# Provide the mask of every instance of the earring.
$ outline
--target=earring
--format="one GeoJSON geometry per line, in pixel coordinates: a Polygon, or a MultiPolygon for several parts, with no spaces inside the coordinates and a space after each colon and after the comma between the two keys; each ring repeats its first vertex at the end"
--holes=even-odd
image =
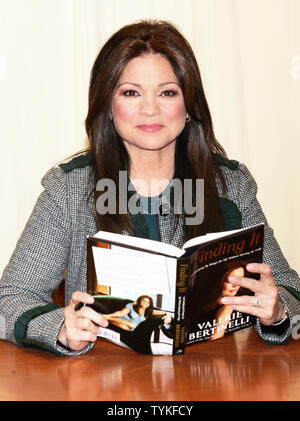
{"type": "Polygon", "coordinates": [[[186,123],[189,123],[191,119],[191,118],[188,114],[185,120],[186,123]]]}

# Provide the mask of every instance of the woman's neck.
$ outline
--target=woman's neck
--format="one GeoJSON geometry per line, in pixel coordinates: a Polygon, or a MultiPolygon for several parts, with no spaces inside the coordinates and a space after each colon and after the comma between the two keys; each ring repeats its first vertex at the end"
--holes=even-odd
{"type": "Polygon", "coordinates": [[[159,195],[168,185],[174,174],[174,154],[159,154],[158,151],[145,151],[137,156],[130,156],[131,160],[129,175],[129,177],[137,192],[141,195],[151,197],[159,195]]]}

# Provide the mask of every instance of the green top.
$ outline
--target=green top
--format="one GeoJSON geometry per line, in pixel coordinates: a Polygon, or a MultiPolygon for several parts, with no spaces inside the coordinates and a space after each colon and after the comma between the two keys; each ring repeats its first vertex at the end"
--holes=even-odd
{"type": "Polygon", "coordinates": [[[136,231],[135,235],[138,237],[159,241],[158,215],[159,209],[159,202],[162,198],[168,194],[173,181],[171,181],[161,194],[151,197],[142,196],[137,193],[132,183],[129,181],[129,196],[137,195],[137,199],[139,202],[139,207],[141,210],[141,212],[135,215],[130,215],[133,220],[136,231]]]}
{"type": "MultiPolygon", "coordinates": [[[[143,217],[148,229],[147,230],[147,237],[143,237],[146,238],[150,238],[148,239],[159,241],[158,227],[157,220],[157,214],[145,213],[143,213],[142,217],[143,217]]],[[[147,199],[149,208],[151,209],[151,204],[152,200],[151,196],[150,198],[145,198],[147,199]]],[[[138,235],[138,231],[137,229],[137,233],[138,235]]]]}

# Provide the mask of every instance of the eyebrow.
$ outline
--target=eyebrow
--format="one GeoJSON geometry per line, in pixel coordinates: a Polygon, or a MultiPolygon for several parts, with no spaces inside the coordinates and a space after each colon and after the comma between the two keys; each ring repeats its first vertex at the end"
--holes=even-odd
{"type": "MultiPolygon", "coordinates": [[[[180,88],[181,86],[178,82],[174,81],[167,81],[169,82],[164,82],[158,85],[159,87],[170,84],[175,84],[179,86],[180,88]]],[[[141,86],[142,85],[130,82],[124,82],[122,83],[118,85],[117,84],[117,88],[121,87],[122,85],[127,84],[135,86],[140,88],[141,86]]]]}

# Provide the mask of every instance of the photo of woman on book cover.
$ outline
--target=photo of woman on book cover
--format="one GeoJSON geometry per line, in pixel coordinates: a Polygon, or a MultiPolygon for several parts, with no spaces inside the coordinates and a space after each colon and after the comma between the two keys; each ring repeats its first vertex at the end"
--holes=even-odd
{"type": "Polygon", "coordinates": [[[144,321],[148,318],[152,316],[156,316],[163,315],[162,319],[164,322],[164,324],[169,324],[172,319],[171,315],[163,311],[155,310],[153,306],[153,301],[151,297],[147,295],[140,295],[135,302],[131,302],[125,305],[122,309],[109,314],[103,315],[107,320],[113,324],[125,330],[134,330],[140,323],[144,321]]]}
{"type": "Polygon", "coordinates": [[[118,344],[142,353],[154,355],[172,355],[174,330],[172,313],[154,308],[153,300],[151,296],[143,294],[135,300],[118,296],[104,295],[95,296],[95,303],[91,305],[93,309],[100,313],[108,322],[108,327],[99,331],[98,336],[112,341],[118,344]]]}
{"type": "Polygon", "coordinates": [[[231,260],[210,268],[211,277],[206,278],[202,271],[196,272],[193,282],[193,286],[191,294],[189,298],[191,307],[189,326],[188,330],[191,332],[199,330],[200,324],[206,332],[202,339],[213,340],[223,337],[225,333],[234,311],[229,305],[222,304],[221,299],[226,296],[252,295],[251,291],[236,285],[231,284],[228,280],[229,276],[251,277],[246,268],[247,262],[240,260],[231,260]]]}

